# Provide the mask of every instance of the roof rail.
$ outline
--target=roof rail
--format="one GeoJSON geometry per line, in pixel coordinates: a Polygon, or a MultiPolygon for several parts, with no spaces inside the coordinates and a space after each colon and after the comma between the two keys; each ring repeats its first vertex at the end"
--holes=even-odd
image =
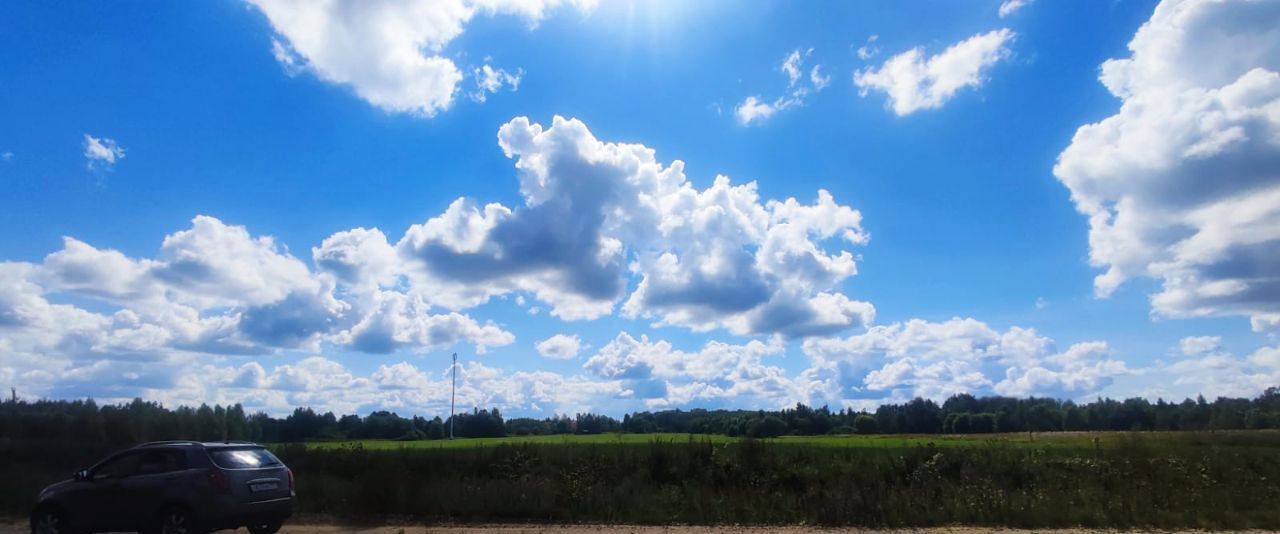
{"type": "Polygon", "coordinates": [[[164,440],[162,441],[157,441],[147,442],[136,445],[136,447],[150,446],[165,445],[169,445],[188,444],[193,445],[198,443],[192,440],[164,440]]]}

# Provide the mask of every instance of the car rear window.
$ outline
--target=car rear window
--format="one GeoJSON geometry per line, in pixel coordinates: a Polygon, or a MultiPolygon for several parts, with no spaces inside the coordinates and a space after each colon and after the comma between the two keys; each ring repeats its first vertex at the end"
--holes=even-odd
{"type": "Polygon", "coordinates": [[[218,449],[209,451],[210,456],[216,465],[225,469],[240,469],[266,467],[281,465],[280,461],[266,449],[260,448],[234,448],[230,449],[218,449]]]}

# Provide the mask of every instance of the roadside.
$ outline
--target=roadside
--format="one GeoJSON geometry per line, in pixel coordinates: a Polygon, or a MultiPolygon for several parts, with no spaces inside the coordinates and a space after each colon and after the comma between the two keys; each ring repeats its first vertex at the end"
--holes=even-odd
{"type": "MultiPolygon", "coordinates": [[[[801,534],[813,532],[875,534],[980,534],[985,533],[1018,534],[1042,533],[1055,534],[1117,533],[1122,532],[1172,532],[1203,533],[1204,531],[1113,530],[1105,529],[1014,529],[975,527],[944,527],[909,529],[868,529],[824,528],[800,526],[753,527],[747,526],[671,526],[516,524],[420,526],[411,524],[372,526],[353,526],[324,523],[303,522],[286,525],[280,532],[284,534],[460,534],[543,534],[548,533],[567,534],[801,534]]],[[[0,518],[0,534],[26,534],[29,530],[25,520],[11,518],[0,518]]],[[[1222,531],[1227,532],[1266,532],[1260,530],[1250,531],[1222,531]]]]}

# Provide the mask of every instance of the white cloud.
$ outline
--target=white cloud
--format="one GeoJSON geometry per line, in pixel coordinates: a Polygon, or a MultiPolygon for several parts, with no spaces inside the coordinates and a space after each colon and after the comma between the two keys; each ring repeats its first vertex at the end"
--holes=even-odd
{"type": "Polygon", "coordinates": [[[112,138],[98,138],[86,133],[84,137],[83,146],[84,150],[83,154],[87,161],[88,168],[92,170],[103,168],[108,169],[112,168],[116,162],[125,158],[125,149],[117,144],[112,138]]]}
{"type": "Polygon", "coordinates": [[[695,402],[698,406],[718,405],[734,399],[736,406],[780,406],[788,404],[794,396],[791,382],[781,368],[763,364],[763,358],[781,354],[783,350],[782,338],[774,337],[767,342],[753,341],[741,346],[711,340],[698,352],[687,352],[675,349],[668,341],[652,341],[646,336],[637,339],[624,331],[585,362],[583,367],[597,377],[622,381],[625,396],[643,400],[647,407],[685,406],[695,402]]]}
{"type": "Polygon", "coordinates": [[[404,348],[425,351],[440,350],[468,340],[475,345],[476,352],[483,355],[489,347],[505,346],[514,342],[514,335],[491,322],[481,324],[471,317],[456,312],[430,314],[431,306],[417,296],[393,291],[377,291],[367,306],[367,314],[348,330],[337,334],[334,340],[364,352],[375,353],[389,353],[404,348]]]}
{"type": "Polygon", "coordinates": [[[28,303],[7,312],[22,339],[56,339],[70,335],[85,342],[30,345],[32,352],[47,351],[70,358],[165,358],[177,354],[265,354],[281,349],[319,350],[323,343],[343,345],[370,353],[404,348],[417,351],[435,350],[466,341],[476,345],[477,351],[514,342],[513,335],[490,323],[482,324],[460,313],[431,314],[432,308],[413,296],[379,289],[384,284],[395,285],[394,277],[385,273],[402,269],[384,264],[399,260],[371,244],[382,238],[379,232],[359,229],[334,235],[317,252],[317,264],[326,270],[313,273],[304,263],[283,250],[269,236],[254,237],[243,227],[228,225],[212,217],[197,216],[190,229],[167,235],[156,258],[132,259],[115,250],[97,248],[73,238],[65,238],[63,248],[47,256],[41,264],[12,263],[11,293],[28,303]],[[69,305],[48,305],[47,295],[77,295],[98,300],[111,311],[92,312],[69,305]],[[93,331],[68,330],[55,321],[48,323],[16,318],[48,316],[49,310],[75,315],[77,323],[93,331]]]}
{"type": "Polygon", "coordinates": [[[575,335],[556,334],[536,344],[537,351],[543,356],[547,358],[564,360],[576,358],[581,348],[581,340],[575,335]]]}
{"type": "Polygon", "coordinates": [[[289,73],[304,69],[329,82],[349,87],[361,98],[384,110],[430,116],[450,107],[463,75],[453,61],[444,55],[445,47],[462,33],[467,23],[477,15],[507,14],[521,16],[533,27],[553,9],[564,3],[574,3],[580,10],[589,11],[595,4],[589,0],[567,2],[559,0],[412,0],[400,2],[368,2],[353,0],[326,2],[295,2],[284,0],[248,0],[264,13],[278,35],[273,39],[272,52],[289,73]]]}
{"type": "Polygon", "coordinates": [[[291,77],[296,76],[305,70],[305,60],[301,59],[288,45],[276,38],[272,38],[272,52],[273,56],[282,67],[287,75],[291,77]]]}
{"type": "Polygon", "coordinates": [[[1182,354],[1189,356],[1193,356],[1217,351],[1221,346],[1222,340],[1220,336],[1190,336],[1180,340],[1179,347],[1182,354]]]}
{"type": "Polygon", "coordinates": [[[877,55],[880,51],[879,47],[873,44],[879,39],[878,35],[874,34],[869,36],[865,44],[857,49],[856,53],[859,59],[866,61],[877,55]]]}
{"type": "Polygon", "coordinates": [[[809,76],[810,82],[816,91],[820,91],[826,88],[829,84],[831,79],[830,75],[822,75],[820,71],[820,65],[814,65],[810,71],[809,76]]]}
{"type": "Polygon", "coordinates": [[[773,103],[765,102],[760,101],[757,96],[748,96],[735,110],[735,114],[740,124],[747,125],[766,120],[771,117],[779,110],[791,106],[786,100],[782,99],[773,103]]]}
{"type": "Polygon", "coordinates": [[[828,251],[838,241],[852,246],[867,242],[859,211],[837,204],[828,192],[819,191],[816,204],[806,205],[794,200],[761,202],[754,183],[734,185],[721,175],[707,190],[696,190],[684,175],[680,160],[664,167],[645,146],[598,142],[581,122],[556,117],[548,130],[521,117],[501,127],[498,141],[507,155],[516,159],[525,206],[513,209],[494,203],[482,207],[467,199],[457,199],[443,214],[410,228],[395,246],[410,268],[409,277],[430,303],[452,308],[475,306],[494,296],[512,293],[530,294],[550,306],[552,314],[564,319],[587,319],[609,314],[626,292],[629,275],[640,279],[636,290],[624,301],[623,313],[702,330],[725,328],[736,333],[783,333],[795,336],[813,335],[863,325],[874,316],[874,308],[835,292],[842,281],[857,273],[853,254],[846,250],[828,251]]]}
{"type": "Polygon", "coordinates": [[[853,406],[860,399],[928,397],[938,400],[957,393],[1025,395],[1048,395],[1078,399],[1110,385],[1113,377],[1131,372],[1122,361],[1108,358],[1109,350],[1103,342],[1078,343],[1062,353],[1055,353],[1053,341],[1031,329],[1015,327],[1001,333],[979,320],[955,318],[941,323],[914,319],[906,322],[872,327],[864,333],[844,338],[817,338],[806,340],[803,347],[812,364],[796,380],[797,386],[811,402],[853,406]]]}
{"type": "Polygon", "coordinates": [[[1024,397],[1034,395],[1074,398],[1096,392],[1112,383],[1114,377],[1133,373],[1122,361],[1109,358],[1111,351],[1106,342],[1086,342],[1073,345],[1063,353],[1047,357],[1043,361],[1029,365],[1012,367],[1006,370],[1005,379],[996,384],[993,389],[1001,395],[1024,397]]]}
{"type": "Polygon", "coordinates": [[[513,73],[500,68],[496,69],[487,63],[480,67],[473,70],[473,76],[477,90],[470,93],[471,99],[478,102],[486,101],[487,95],[499,92],[503,87],[507,87],[512,92],[518,91],[519,85],[524,75],[524,69],[518,69],[513,73]]]}
{"type": "Polygon", "coordinates": [[[1280,384],[1280,347],[1261,347],[1247,357],[1241,357],[1216,349],[1181,358],[1171,363],[1156,367],[1148,371],[1158,386],[1153,392],[1166,398],[1185,398],[1203,395],[1210,399],[1222,396],[1234,398],[1255,395],[1267,388],[1280,384]]]}
{"type": "Polygon", "coordinates": [[[949,47],[937,55],[926,57],[922,47],[917,47],[890,58],[877,69],[858,69],[854,74],[854,83],[864,97],[873,89],[888,94],[890,106],[897,115],[904,116],[919,110],[939,108],[964,88],[981,86],[984,82],[984,74],[995,64],[1010,55],[1008,44],[1016,34],[1006,28],[982,34],[974,35],[949,47]]]}
{"type": "Polygon", "coordinates": [[[1001,18],[1007,17],[1024,7],[1032,3],[1035,0],[1005,0],[999,5],[998,13],[1001,18]]]}
{"type": "Polygon", "coordinates": [[[788,84],[786,93],[771,101],[764,100],[758,95],[746,97],[734,110],[735,116],[741,125],[746,126],[765,121],[780,111],[803,106],[809,94],[819,92],[829,85],[830,76],[823,76],[819,65],[815,64],[809,71],[806,79],[804,63],[805,59],[812,55],[814,49],[810,48],[803,52],[799,49],[792,51],[784,60],[779,69],[787,76],[788,84]]]}
{"type": "MultiPolygon", "coordinates": [[[[802,59],[800,50],[795,50],[789,54],[782,64],[781,69],[787,76],[789,81],[788,86],[795,86],[802,76],[802,59]]],[[[811,48],[808,52],[812,52],[811,48]]]]}
{"type": "Polygon", "coordinates": [[[0,159],[7,163],[13,161],[14,153],[11,151],[6,151],[0,154],[0,159]]]}
{"type": "Polygon", "coordinates": [[[1280,5],[1268,2],[1223,2],[1190,0],[1162,2],[1130,42],[1131,57],[1106,61],[1099,80],[1122,102],[1118,113],[1099,122],[1081,126],[1053,169],[1056,176],[1069,188],[1077,209],[1089,219],[1090,264],[1107,270],[1095,279],[1095,294],[1105,298],[1131,277],[1150,277],[1162,281],[1162,289],[1151,298],[1153,314],[1162,317],[1248,316],[1256,331],[1280,325],[1280,264],[1272,260],[1280,254],[1280,132],[1280,5]]]}
{"type": "MultiPolygon", "coordinates": [[[[369,353],[432,352],[468,342],[478,353],[515,342],[506,328],[462,313],[495,297],[513,295],[536,313],[535,298],[562,319],[597,317],[615,312],[694,329],[804,337],[864,326],[874,317],[874,307],[840,293],[842,283],[857,272],[854,254],[845,249],[868,242],[859,213],[820,189],[812,203],[760,199],[755,183],[734,184],[722,175],[700,190],[686,178],[682,161],[661,164],[647,146],[600,142],[580,122],[557,117],[548,129],[518,117],[499,129],[499,145],[515,162],[524,203],[516,208],[457,199],[445,212],[407,230],[394,245],[376,227],[339,231],[309,250],[314,269],[274,239],[205,215],[193,218],[191,226],[166,236],[153,256],[136,258],[69,237],[40,263],[0,262],[0,352],[6,353],[0,375],[46,395],[215,400],[220,394],[201,376],[183,370],[237,358],[243,365],[223,373],[256,402],[299,403],[323,402],[340,409],[358,401],[324,393],[342,383],[359,390],[372,378],[353,378],[320,361],[279,366],[270,372],[245,357],[344,350],[369,353]]],[[[766,344],[708,344],[700,354],[707,359],[739,361],[719,374],[694,362],[659,368],[683,370],[664,379],[671,391],[662,402],[750,395],[781,399],[788,382],[780,369],[751,362],[780,350],[780,336],[766,344]]],[[[633,399],[646,398],[654,384],[519,373],[539,387],[492,376],[491,386],[515,405],[587,405],[590,398],[553,392],[559,386],[633,399]]],[[[381,404],[410,401],[369,398],[381,404]]],[[[576,352],[560,344],[559,355],[576,352]]]]}
{"type": "MultiPolygon", "coordinates": [[[[101,402],[127,401],[135,395],[169,405],[211,403],[241,403],[249,410],[284,416],[300,405],[343,413],[367,413],[374,410],[392,410],[403,414],[448,415],[450,403],[451,380],[447,358],[442,356],[431,371],[405,361],[380,366],[368,375],[357,375],[337,360],[322,356],[312,356],[293,363],[275,365],[269,369],[254,361],[238,365],[194,364],[169,368],[161,379],[147,383],[147,377],[113,391],[116,396],[94,396],[101,402]]],[[[514,411],[547,415],[616,409],[616,399],[624,395],[620,382],[559,375],[547,372],[509,372],[474,362],[458,364],[457,405],[460,411],[496,407],[508,412],[514,411]]],[[[119,366],[105,366],[85,373],[78,381],[105,379],[121,370],[119,366]]]]}
{"type": "Polygon", "coordinates": [[[333,274],[341,281],[363,292],[367,292],[378,287],[390,287],[397,284],[400,270],[400,259],[394,247],[389,244],[385,235],[378,229],[356,228],[336,233],[325,239],[320,246],[312,249],[312,258],[318,268],[333,274]]]}

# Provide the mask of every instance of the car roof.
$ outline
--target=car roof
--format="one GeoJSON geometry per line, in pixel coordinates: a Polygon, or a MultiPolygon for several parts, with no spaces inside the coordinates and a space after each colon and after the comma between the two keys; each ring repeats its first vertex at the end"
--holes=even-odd
{"type": "Polygon", "coordinates": [[[261,447],[257,443],[245,441],[200,442],[189,440],[170,440],[168,441],[161,441],[149,442],[137,445],[134,449],[161,447],[194,448],[216,449],[221,448],[246,447],[261,447]]]}
{"type": "Polygon", "coordinates": [[[257,443],[246,441],[224,441],[222,442],[207,442],[200,444],[207,448],[213,449],[222,448],[233,448],[256,447],[263,447],[257,443]]]}

